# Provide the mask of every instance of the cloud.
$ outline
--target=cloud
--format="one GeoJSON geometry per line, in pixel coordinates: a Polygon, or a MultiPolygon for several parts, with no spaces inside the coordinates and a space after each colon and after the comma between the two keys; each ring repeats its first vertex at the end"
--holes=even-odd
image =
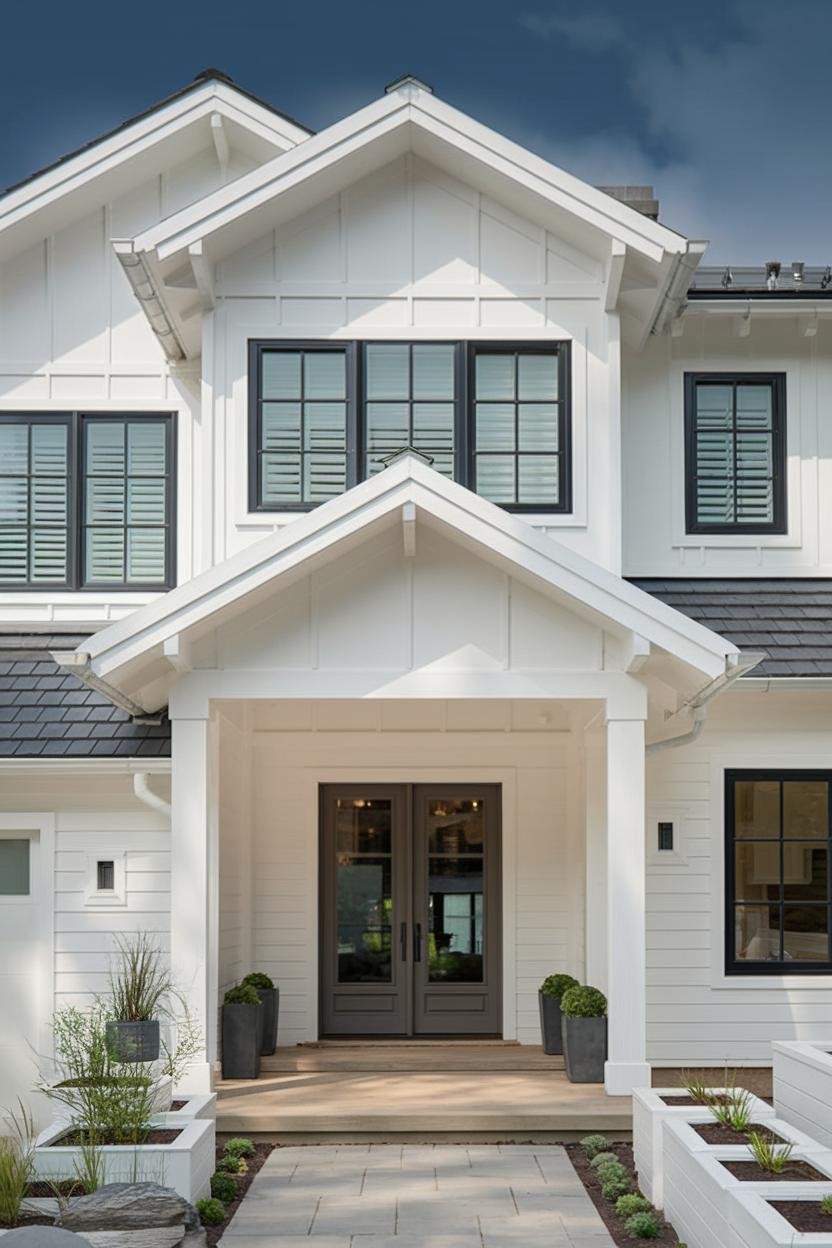
{"type": "Polygon", "coordinates": [[[592,54],[600,54],[625,43],[624,28],[617,17],[604,13],[596,13],[576,16],[540,15],[525,16],[522,20],[527,29],[543,37],[562,36],[565,41],[576,49],[592,54]]]}

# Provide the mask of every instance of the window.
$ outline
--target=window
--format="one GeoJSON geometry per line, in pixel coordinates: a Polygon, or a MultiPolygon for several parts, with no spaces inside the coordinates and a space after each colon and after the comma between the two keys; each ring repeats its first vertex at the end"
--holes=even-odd
{"type": "Polygon", "coordinates": [[[832,772],[738,772],[726,772],[726,970],[728,974],[770,974],[775,970],[790,973],[832,973],[830,953],[830,787],[832,772]]]}
{"type": "Polygon", "coordinates": [[[686,440],[686,497],[687,531],[693,533],[741,533],[758,534],[786,532],[785,376],[781,374],[687,374],[685,398],[686,440]]]}
{"type": "Polygon", "coordinates": [[[28,838],[15,839],[0,837],[0,896],[27,896],[30,892],[30,842],[28,838]]]}
{"type": "Polygon", "coordinates": [[[96,874],[97,892],[115,891],[115,864],[114,860],[97,860],[96,874]]]}
{"type": "Polygon", "coordinates": [[[388,456],[409,447],[428,457],[434,469],[513,511],[568,512],[571,508],[568,343],[510,344],[435,342],[381,342],[355,343],[262,341],[250,343],[250,440],[249,473],[250,506],[254,511],[307,510],[383,469],[388,456]]]}
{"type": "Polygon", "coordinates": [[[0,585],[27,589],[168,588],[174,583],[174,464],[173,419],[170,415],[98,415],[75,413],[56,415],[0,414],[0,585]]]}

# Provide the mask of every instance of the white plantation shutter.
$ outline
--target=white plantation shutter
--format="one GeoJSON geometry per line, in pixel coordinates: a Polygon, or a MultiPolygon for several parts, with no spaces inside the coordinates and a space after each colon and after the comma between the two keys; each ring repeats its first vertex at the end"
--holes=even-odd
{"type": "Polygon", "coordinates": [[[384,467],[383,458],[410,445],[432,459],[434,469],[452,478],[454,474],[455,418],[457,395],[456,369],[457,347],[453,344],[397,344],[368,344],[365,348],[365,450],[367,475],[373,475],[384,467]]]}
{"type": "Polygon", "coordinates": [[[781,521],[777,513],[777,489],[778,455],[783,453],[783,438],[777,422],[775,381],[759,382],[738,378],[732,382],[696,380],[693,390],[693,409],[688,418],[692,423],[693,455],[693,515],[689,517],[695,527],[736,530],[770,529],[781,521]]]}
{"type": "Polygon", "coordinates": [[[495,503],[510,506],[557,508],[562,504],[561,493],[564,412],[560,397],[560,352],[556,347],[543,349],[494,350],[483,348],[477,350],[474,372],[474,450],[477,492],[495,503]]]}
{"type": "Polygon", "coordinates": [[[343,348],[308,350],[274,348],[261,352],[256,452],[257,462],[257,506],[271,509],[318,504],[343,492],[347,487],[347,393],[346,354],[343,348]]]}
{"type": "Polygon", "coordinates": [[[88,419],[84,427],[86,476],[85,481],[85,521],[84,570],[86,584],[109,584],[164,585],[167,580],[167,517],[168,482],[167,421],[146,418],[88,419]]]}
{"type": "Polygon", "coordinates": [[[0,422],[0,582],[7,584],[65,584],[68,577],[69,431],[67,421],[31,417],[0,422]]]}

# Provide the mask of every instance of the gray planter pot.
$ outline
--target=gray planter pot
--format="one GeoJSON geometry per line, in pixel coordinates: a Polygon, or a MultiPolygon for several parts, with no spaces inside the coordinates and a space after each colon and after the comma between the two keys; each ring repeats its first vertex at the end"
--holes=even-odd
{"type": "Polygon", "coordinates": [[[569,1018],[562,1016],[562,1033],[567,1077],[571,1082],[584,1083],[604,1083],[604,1067],[607,1050],[607,1018],[569,1018]]]}
{"type": "Polygon", "coordinates": [[[254,1079],[259,1076],[263,1010],[262,1005],[235,1004],[223,1004],[222,1009],[222,1074],[224,1079],[254,1079]]]}
{"type": "Polygon", "coordinates": [[[539,993],[539,1006],[542,1042],[544,1053],[548,1055],[559,1055],[563,1053],[562,1027],[562,1017],[560,1005],[560,998],[545,994],[539,993]]]}
{"type": "Polygon", "coordinates": [[[262,1003],[262,1032],[260,1054],[265,1055],[270,1055],[274,1053],[277,1046],[279,1007],[279,988],[258,990],[262,1003]]]}
{"type": "Polygon", "coordinates": [[[158,1059],[160,1052],[160,1024],[158,1020],[146,1021],[111,1021],[106,1024],[106,1037],[108,1049],[113,1061],[126,1063],[151,1062],[158,1059]]]}

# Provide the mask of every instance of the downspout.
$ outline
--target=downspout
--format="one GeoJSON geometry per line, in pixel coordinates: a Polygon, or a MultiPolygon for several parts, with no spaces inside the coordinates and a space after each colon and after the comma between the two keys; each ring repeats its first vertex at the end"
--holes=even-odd
{"type": "Polygon", "coordinates": [[[147,772],[138,772],[133,774],[133,786],[135,796],[150,808],[169,819],[171,818],[171,804],[154,792],[149,786],[149,778],[147,772]]]}
{"type": "Polygon", "coordinates": [[[646,753],[651,754],[693,743],[700,735],[704,726],[707,714],[707,705],[714,697],[723,692],[765,658],[765,654],[758,652],[747,652],[730,658],[734,659],[724,673],[713,680],[674,712],[672,718],[687,712],[691,717],[692,725],[689,730],[681,734],[649,743],[645,747],[646,753]]]}

